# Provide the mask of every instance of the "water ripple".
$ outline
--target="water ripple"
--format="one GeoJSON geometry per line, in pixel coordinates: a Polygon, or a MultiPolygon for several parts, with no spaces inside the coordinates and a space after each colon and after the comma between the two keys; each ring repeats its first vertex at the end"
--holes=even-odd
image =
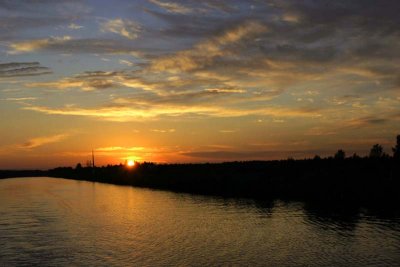
{"type": "Polygon", "coordinates": [[[262,202],[245,199],[227,199],[166,192],[52,178],[21,178],[0,180],[0,266],[135,266],[218,266],[222,265],[245,266],[395,266],[400,264],[400,220],[398,216],[379,216],[360,209],[334,210],[316,208],[303,203],[262,202]]]}

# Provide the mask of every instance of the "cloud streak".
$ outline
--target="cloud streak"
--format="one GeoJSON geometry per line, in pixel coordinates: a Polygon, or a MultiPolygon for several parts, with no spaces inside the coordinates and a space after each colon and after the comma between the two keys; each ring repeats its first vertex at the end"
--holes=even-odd
{"type": "Polygon", "coordinates": [[[110,147],[104,147],[96,148],[96,151],[103,152],[117,152],[134,151],[140,151],[144,150],[144,147],[125,147],[117,146],[114,146],[110,147]]]}
{"type": "Polygon", "coordinates": [[[173,2],[164,1],[156,0],[148,0],[152,3],[156,5],[161,8],[165,9],[168,12],[172,13],[185,14],[192,13],[193,11],[192,9],[181,4],[180,4],[173,2]]]}
{"type": "Polygon", "coordinates": [[[38,98],[34,97],[12,97],[8,98],[0,99],[0,100],[11,101],[28,101],[35,100],[38,98]]]}
{"type": "Polygon", "coordinates": [[[121,106],[112,107],[86,108],[67,107],[59,108],[52,108],[40,106],[26,106],[21,109],[34,111],[52,115],[60,115],[79,116],[90,117],[114,121],[137,121],[154,118],[155,119],[165,117],[197,116],[214,117],[238,117],[254,115],[264,116],[287,117],[305,117],[316,118],[321,116],[321,111],[316,109],[308,108],[295,108],[291,109],[279,107],[271,108],[242,109],[214,107],[212,106],[163,106],[159,107],[145,106],[141,108],[133,108],[121,106]]]}
{"type": "Polygon", "coordinates": [[[15,77],[30,76],[37,76],[47,74],[51,74],[52,72],[49,68],[42,66],[41,66],[39,62],[11,62],[7,63],[0,63],[0,77],[7,78],[15,77]]]}
{"type": "Polygon", "coordinates": [[[79,39],[75,39],[67,35],[62,37],[55,37],[39,39],[32,39],[28,40],[11,42],[8,46],[9,46],[8,54],[13,55],[47,51],[53,52],[71,54],[69,53],[80,54],[90,54],[94,53],[103,54],[119,54],[138,55],[147,50],[147,48],[141,47],[124,42],[120,40],[116,40],[103,38],[79,39]]]}
{"type": "Polygon", "coordinates": [[[74,23],[70,23],[68,26],[69,29],[74,30],[78,30],[83,28],[85,27],[74,23]]]}
{"type": "Polygon", "coordinates": [[[19,148],[26,149],[32,149],[43,146],[48,144],[57,143],[67,138],[70,135],[64,134],[59,134],[57,135],[47,136],[32,138],[20,145],[19,148]]]}
{"type": "Polygon", "coordinates": [[[11,50],[7,53],[12,54],[16,54],[33,52],[39,50],[41,50],[52,47],[55,47],[63,44],[72,39],[71,38],[70,36],[64,36],[62,37],[55,37],[40,39],[31,40],[19,42],[17,42],[10,44],[10,46],[11,50]]]}

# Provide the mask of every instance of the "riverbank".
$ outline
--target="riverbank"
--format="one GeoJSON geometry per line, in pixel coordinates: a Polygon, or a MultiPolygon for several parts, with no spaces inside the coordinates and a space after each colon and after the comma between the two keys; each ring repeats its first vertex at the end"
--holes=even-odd
{"type": "MultiPolygon", "coordinates": [[[[122,165],[99,167],[94,168],[88,167],[80,168],[61,167],[46,171],[25,171],[9,173],[18,176],[47,176],[133,186],[207,195],[214,195],[226,197],[242,197],[260,199],[288,199],[314,201],[371,203],[394,203],[400,200],[400,173],[399,162],[391,158],[348,158],[344,159],[325,159],[235,162],[208,164],[168,164],[138,163],[133,167],[122,165]]],[[[5,177],[4,172],[0,172],[0,177],[5,177]]]]}

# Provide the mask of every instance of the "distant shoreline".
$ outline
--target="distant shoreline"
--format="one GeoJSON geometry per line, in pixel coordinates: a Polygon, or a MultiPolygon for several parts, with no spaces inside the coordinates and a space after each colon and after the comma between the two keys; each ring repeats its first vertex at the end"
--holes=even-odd
{"type": "Polygon", "coordinates": [[[213,195],[227,197],[240,197],[260,199],[286,199],[314,201],[347,202],[364,204],[393,203],[399,203],[400,197],[400,161],[393,158],[380,158],[313,159],[305,160],[256,161],[198,164],[168,164],[138,163],[133,167],[121,165],[98,167],[61,167],[45,171],[36,170],[12,171],[0,171],[0,178],[49,176],[53,177],[100,182],[121,185],[126,185],[206,195],[213,195]]]}

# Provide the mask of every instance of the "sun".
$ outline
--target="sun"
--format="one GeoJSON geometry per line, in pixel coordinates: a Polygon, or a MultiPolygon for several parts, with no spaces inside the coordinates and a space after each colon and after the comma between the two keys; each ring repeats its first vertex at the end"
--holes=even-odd
{"type": "Polygon", "coordinates": [[[136,164],[135,163],[133,160],[128,160],[127,162],[127,166],[132,167],[136,164]]]}

